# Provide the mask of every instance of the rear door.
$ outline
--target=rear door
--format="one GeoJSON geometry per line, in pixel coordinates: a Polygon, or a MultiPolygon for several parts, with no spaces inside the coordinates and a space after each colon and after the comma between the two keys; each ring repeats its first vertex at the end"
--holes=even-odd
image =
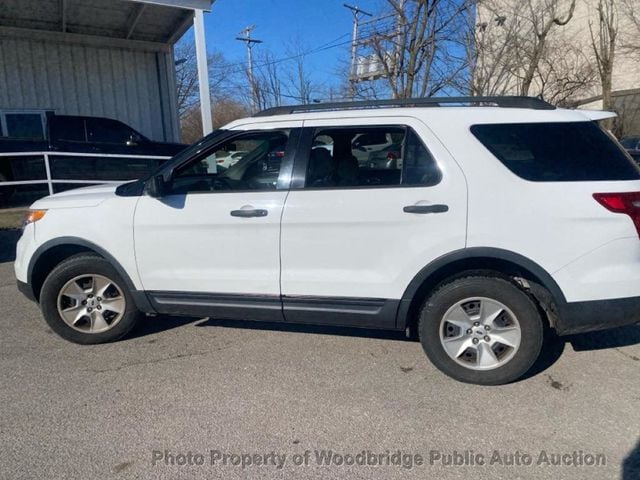
{"type": "Polygon", "coordinates": [[[391,328],[395,327],[395,314],[401,298],[411,279],[427,264],[442,255],[465,246],[467,195],[464,176],[455,162],[425,124],[416,119],[404,117],[367,118],[354,125],[353,119],[304,121],[304,133],[295,162],[292,187],[283,214],[281,249],[283,306],[286,321],[324,323],[391,328]],[[393,138],[401,147],[400,158],[388,163],[361,163],[353,150],[353,140],[364,135],[393,138]],[[312,147],[321,143],[332,147],[312,147]]]}

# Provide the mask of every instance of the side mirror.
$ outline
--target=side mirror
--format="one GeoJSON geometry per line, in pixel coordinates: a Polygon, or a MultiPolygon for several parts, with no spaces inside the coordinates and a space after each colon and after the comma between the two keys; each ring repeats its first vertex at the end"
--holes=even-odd
{"type": "Polygon", "coordinates": [[[157,175],[150,178],[146,183],[145,187],[147,192],[151,197],[156,198],[160,198],[167,194],[168,187],[168,183],[164,179],[164,175],[157,175]]]}

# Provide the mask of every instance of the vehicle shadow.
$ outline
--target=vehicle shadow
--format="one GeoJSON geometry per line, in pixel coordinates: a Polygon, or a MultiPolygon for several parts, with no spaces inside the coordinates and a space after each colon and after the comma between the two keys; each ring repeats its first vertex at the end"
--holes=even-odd
{"type": "MultiPolygon", "coordinates": [[[[559,337],[551,330],[545,331],[544,347],[539,357],[530,369],[519,381],[535,376],[543,372],[555,364],[562,355],[567,345],[571,345],[576,352],[616,348],[633,345],[640,344],[640,325],[633,325],[604,331],[579,334],[563,337],[559,337]]],[[[287,332],[310,334],[318,334],[378,339],[411,342],[418,342],[416,334],[408,338],[403,331],[394,331],[360,328],[267,322],[208,318],[196,323],[195,327],[219,327],[287,332]]]]}
{"type": "Polygon", "coordinates": [[[123,340],[130,340],[151,335],[159,334],[159,333],[177,328],[199,321],[206,320],[201,317],[183,317],[175,316],[160,315],[151,317],[142,316],[133,329],[123,340]]]}
{"type": "MultiPolygon", "coordinates": [[[[552,366],[562,355],[566,346],[570,344],[574,351],[579,352],[598,350],[611,349],[640,344],[640,325],[631,325],[607,330],[577,334],[560,337],[550,330],[545,331],[544,347],[539,357],[530,370],[521,380],[537,375],[552,366]]],[[[632,359],[640,361],[640,358],[632,357],[632,359]]]]}
{"type": "Polygon", "coordinates": [[[636,444],[633,450],[623,459],[621,480],[637,480],[640,476],[640,438],[636,444]]]}
{"type": "Polygon", "coordinates": [[[0,263],[11,262],[15,260],[16,249],[16,245],[21,235],[21,231],[18,229],[0,229],[0,263]]]}

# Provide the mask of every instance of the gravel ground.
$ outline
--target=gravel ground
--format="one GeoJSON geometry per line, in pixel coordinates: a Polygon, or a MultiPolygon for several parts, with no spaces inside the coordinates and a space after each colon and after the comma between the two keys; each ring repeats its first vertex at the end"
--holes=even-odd
{"type": "Polygon", "coordinates": [[[37,307],[17,293],[11,262],[16,232],[2,231],[0,239],[0,293],[0,479],[64,478],[69,479],[145,478],[160,479],[215,478],[359,478],[363,479],[430,478],[639,479],[640,467],[640,326],[572,337],[554,344],[530,378],[503,387],[481,387],[457,383],[440,374],[426,359],[419,344],[395,333],[275,325],[205,319],[150,318],[143,320],[131,338],[114,344],[82,347],[57,338],[44,323],[37,307]],[[550,465],[556,454],[565,454],[564,461],[583,465],[550,465]],[[317,465],[322,451],[334,454],[329,465],[317,465]],[[592,459],[605,465],[586,466],[592,459]]]}

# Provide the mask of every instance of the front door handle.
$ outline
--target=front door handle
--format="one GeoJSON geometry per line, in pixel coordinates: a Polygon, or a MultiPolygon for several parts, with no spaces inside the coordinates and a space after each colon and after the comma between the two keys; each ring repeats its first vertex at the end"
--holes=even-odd
{"type": "Polygon", "coordinates": [[[232,210],[230,213],[231,216],[245,218],[260,217],[264,217],[268,215],[268,211],[264,209],[243,208],[238,210],[232,210]]]}
{"type": "Polygon", "coordinates": [[[449,209],[448,205],[444,204],[435,204],[431,205],[415,205],[405,206],[402,210],[406,213],[424,214],[437,213],[443,213],[448,211],[449,209]]]}

